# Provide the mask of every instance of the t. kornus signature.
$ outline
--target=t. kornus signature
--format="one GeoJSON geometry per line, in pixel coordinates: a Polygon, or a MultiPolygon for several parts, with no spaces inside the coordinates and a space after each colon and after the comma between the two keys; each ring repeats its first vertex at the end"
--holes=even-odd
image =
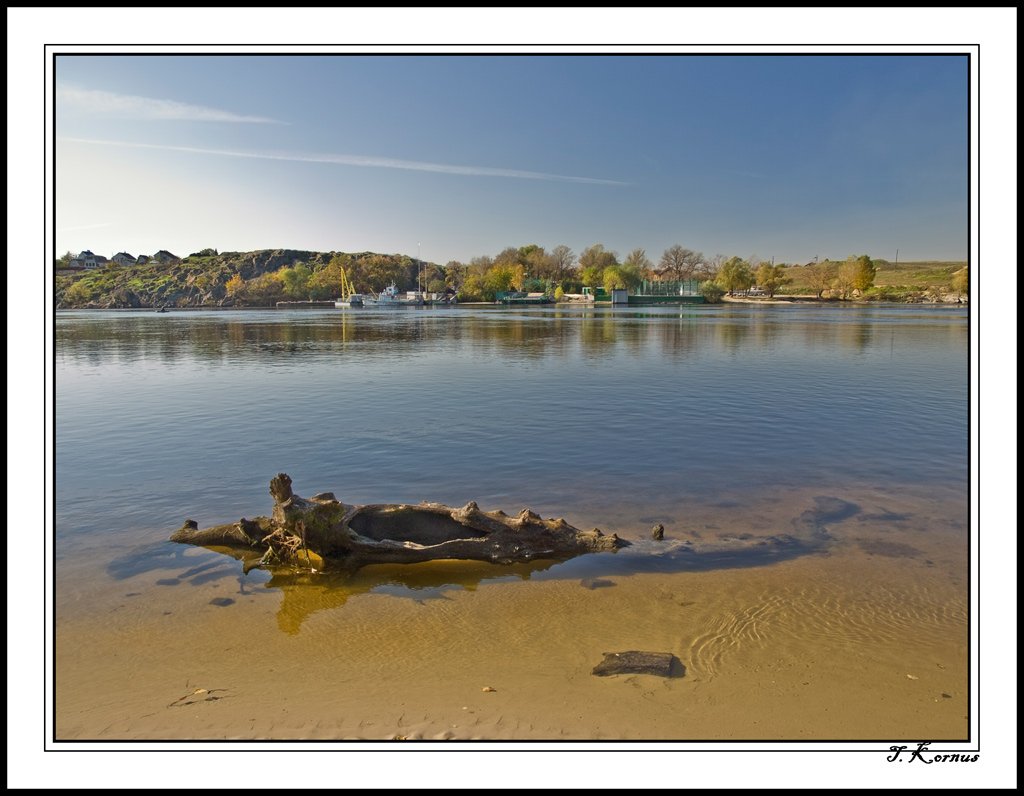
{"type": "MultiPolygon", "coordinates": [[[[948,753],[941,754],[933,752],[928,748],[931,742],[920,742],[916,749],[910,751],[910,756],[902,759],[906,762],[912,762],[918,760],[926,764],[938,763],[959,762],[973,763],[978,761],[980,754],[948,753]],[[930,759],[925,754],[932,755],[930,759]]],[[[901,754],[910,748],[906,745],[894,745],[889,748],[893,754],[885,759],[890,762],[895,762],[901,759],[901,754]]]]}

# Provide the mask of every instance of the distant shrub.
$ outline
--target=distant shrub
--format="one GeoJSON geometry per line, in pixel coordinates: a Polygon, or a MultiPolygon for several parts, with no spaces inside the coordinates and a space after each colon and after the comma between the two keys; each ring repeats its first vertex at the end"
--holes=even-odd
{"type": "Polygon", "coordinates": [[[720,303],[725,291],[717,282],[709,280],[701,283],[699,287],[699,293],[703,296],[706,303],[720,303]]]}

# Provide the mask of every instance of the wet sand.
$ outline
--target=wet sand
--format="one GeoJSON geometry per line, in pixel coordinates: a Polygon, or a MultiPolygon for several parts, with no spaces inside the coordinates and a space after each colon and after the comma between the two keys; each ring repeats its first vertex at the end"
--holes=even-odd
{"type": "MultiPolygon", "coordinates": [[[[610,553],[561,564],[514,568],[438,563],[395,572],[367,570],[346,585],[308,575],[288,583],[257,572],[243,578],[238,562],[205,549],[183,549],[172,564],[128,576],[88,579],[70,562],[59,568],[56,662],[56,739],[62,741],[178,740],[447,740],[590,741],[966,739],[968,732],[968,631],[966,509],[953,493],[909,494],[896,490],[850,490],[835,495],[858,503],[861,513],[829,528],[835,540],[825,551],[763,566],[683,571],[645,571],[610,553]],[[671,652],[686,669],[682,677],[591,675],[606,651],[671,652]]],[[[685,529],[706,534],[776,531],[803,510],[816,492],[793,490],[753,507],[689,506],[677,524],[666,523],[666,538],[685,529]]],[[[643,530],[634,516],[631,527],[637,539],[643,530]]]]}

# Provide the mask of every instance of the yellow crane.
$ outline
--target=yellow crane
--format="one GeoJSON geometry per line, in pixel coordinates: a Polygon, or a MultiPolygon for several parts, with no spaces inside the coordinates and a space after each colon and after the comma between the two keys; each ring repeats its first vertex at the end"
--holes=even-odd
{"type": "Polygon", "coordinates": [[[355,292],[353,283],[350,281],[344,268],[342,267],[340,277],[340,288],[341,294],[339,299],[335,302],[336,306],[343,307],[363,307],[363,296],[355,292]]]}
{"type": "Polygon", "coordinates": [[[348,277],[344,268],[342,268],[340,281],[341,285],[341,298],[344,300],[348,300],[351,295],[355,293],[354,287],[348,277]]]}

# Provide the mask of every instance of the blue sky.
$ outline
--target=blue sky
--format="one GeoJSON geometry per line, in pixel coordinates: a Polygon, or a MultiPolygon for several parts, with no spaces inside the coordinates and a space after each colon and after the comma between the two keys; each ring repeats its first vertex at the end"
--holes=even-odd
{"type": "Polygon", "coordinates": [[[163,248],[181,256],[206,247],[243,251],[268,248],[404,253],[441,263],[496,253],[507,246],[568,244],[576,253],[597,242],[624,255],[638,246],[654,261],[673,243],[704,252],[796,262],[863,253],[880,258],[962,260],[968,252],[968,72],[966,56],[773,55],[371,56],[293,54],[266,56],[59,55],[56,64],[56,251],[152,253],[163,248]]]}

